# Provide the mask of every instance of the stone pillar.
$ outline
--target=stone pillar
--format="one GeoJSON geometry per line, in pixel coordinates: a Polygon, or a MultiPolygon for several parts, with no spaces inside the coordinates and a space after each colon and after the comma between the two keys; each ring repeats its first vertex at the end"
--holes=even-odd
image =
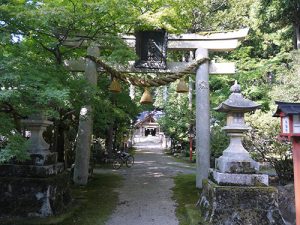
{"type": "MultiPolygon", "coordinates": [[[[191,76],[189,76],[189,90],[188,94],[189,104],[189,110],[192,111],[192,107],[193,93],[193,84],[194,84],[193,80],[191,76]]],[[[194,55],[192,51],[190,51],[189,57],[188,61],[190,62],[194,59],[194,55]]]]}
{"type": "Polygon", "coordinates": [[[189,110],[192,111],[192,107],[193,93],[193,81],[191,77],[189,77],[189,90],[188,94],[189,104],[189,110]]]}
{"type": "MultiPolygon", "coordinates": [[[[196,73],[196,187],[201,188],[203,179],[207,179],[209,171],[210,165],[210,116],[209,112],[210,108],[209,99],[209,63],[210,62],[206,61],[199,66],[196,73]]],[[[197,49],[196,54],[196,59],[208,57],[208,49],[197,49]]]]}
{"type": "MultiPolygon", "coordinates": [[[[93,128],[93,124],[92,109],[91,105],[86,105],[81,108],[79,121],[78,132],[78,136],[76,148],[75,164],[74,171],[74,175],[73,179],[75,184],[86,185],[88,180],[88,175],[90,155],[91,137],[93,128]]],[[[97,84],[97,67],[95,62],[90,59],[86,59],[85,75],[87,80],[91,85],[96,86],[97,84]]],[[[87,50],[87,54],[92,56],[99,57],[99,48],[91,45],[87,50]]]]}

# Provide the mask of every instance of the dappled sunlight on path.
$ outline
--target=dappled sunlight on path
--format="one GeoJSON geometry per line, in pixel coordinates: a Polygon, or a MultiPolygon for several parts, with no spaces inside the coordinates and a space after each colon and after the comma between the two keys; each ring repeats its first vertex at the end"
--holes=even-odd
{"type": "MultiPolygon", "coordinates": [[[[177,225],[178,221],[175,215],[175,211],[176,203],[171,199],[172,193],[171,189],[174,185],[172,177],[179,173],[195,173],[195,169],[191,166],[187,165],[183,163],[175,162],[173,158],[164,154],[159,138],[150,136],[150,137],[136,139],[135,147],[137,148],[135,156],[135,165],[131,168],[127,168],[123,167],[119,170],[112,172],[121,174],[124,178],[124,185],[117,190],[119,193],[119,203],[115,211],[105,225],[177,225]]],[[[98,170],[99,173],[104,171],[98,170]]]]}

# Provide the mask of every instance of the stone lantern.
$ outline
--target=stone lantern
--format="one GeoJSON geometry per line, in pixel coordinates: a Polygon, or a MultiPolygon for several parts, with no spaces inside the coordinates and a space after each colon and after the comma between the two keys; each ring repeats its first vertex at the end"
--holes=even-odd
{"type": "Polygon", "coordinates": [[[278,192],[275,187],[268,186],[268,175],[257,173],[260,165],[252,159],[247,151],[242,144],[242,140],[244,133],[250,129],[244,122],[244,113],[253,111],[260,107],[254,102],[243,97],[240,86],[236,82],[231,88],[231,94],[228,99],[221,103],[215,111],[227,113],[227,124],[223,129],[230,138],[230,145],[224,150],[223,155],[216,160],[216,168],[211,170],[210,179],[203,181],[203,189],[198,204],[201,210],[202,218],[210,224],[270,224],[285,225],[278,208],[278,192]]]}
{"type": "Polygon", "coordinates": [[[243,147],[242,143],[242,139],[244,135],[250,128],[245,124],[244,117],[244,113],[254,111],[261,106],[250,100],[245,99],[241,93],[240,85],[238,85],[236,81],[235,83],[230,89],[232,93],[229,98],[220,104],[215,110],[219,112],[223,112],[227,113],[227,124],[223,129],[227,134],[230,138],[230,143],[228,147],[224,151],[222,156],[216,160],[216,169],[221,173],[227,173],[246,174],[255,173],[258,169],[259,165],[250,156],[247,150],[243,147]]]}
{"type": "Polygon", "coordinates": [[[242,139],[244,135],[250,128],[245,124],[244,117],[245,113],[254,111],[261,106],[254,102],[243,97],[240,86],[236,82],[231,88],[231,94],[228,99],[221,103],[215,110],[219,112],[227,113],[227,124],[223,129],[230,138],[230,145],[223,151],[223,155],[216,160],[216,170],[213,171],[214,180],[219,184],[230,184],[249,185],[253,185],[256,183],[261,183],[268,186],[268,175],[256,174],[256,173],[259,168],[259,164],[251,158],[250,153],[242,146],[242,139]]]}

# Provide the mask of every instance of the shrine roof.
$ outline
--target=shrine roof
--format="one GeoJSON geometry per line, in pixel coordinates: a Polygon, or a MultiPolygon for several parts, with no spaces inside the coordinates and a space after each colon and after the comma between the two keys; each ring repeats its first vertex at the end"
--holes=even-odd
{"type": "Polygon", "coordinates": [[[278,106],[276,111],[273,115],[273,117],[280,117],[280,113],[284,113],[286,115],[296,114],[300,114],[300,103],[295,103],[285,102],[275,101],[275,102],[278,106]]]}
{"type": "Polygon", "coordinates": [[[216,111],[221,112],[228,112],[232,111],[247,112],[253,111],[256,109],[260,107],[260,105],[248,99],[244,98],[242,94],[240,93],[241,91],[240,85],[236,84],[238,83],[236,81],[235,83],[230,89],[232,93],[229,97],[228,99],[223,102],[217,107],[215,109],[216,111]]]}
{"type": "Polygon", "coordinates": [[[159,118],[165,114],[161,111],[153,110],[155,111],[145,111],[141,113],[140,114],[138,117],[136,122],[134,126],[137,127],[144,123],[145,122],[150,119],[153,119],[155,123],[156,123],[159,118]]]}

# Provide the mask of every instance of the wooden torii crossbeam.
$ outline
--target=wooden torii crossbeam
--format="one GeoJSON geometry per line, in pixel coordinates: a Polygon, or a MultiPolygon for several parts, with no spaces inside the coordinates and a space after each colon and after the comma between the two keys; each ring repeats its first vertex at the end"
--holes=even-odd
{"type": "MultiPolygon", "coordinates": [[[[217,63],[204,60],[196,70],[196,156],[197,161],[196,182],[198,188],[202,188],[202,181],[208,178],[210,163],[210,121],[209,86],[209,74],[235,74],[235,67],[234,63],[217,63]]],[[[196,34],[168,35],[168,50],[178,50],[195,51],[195,60],[208,59],[208,52],[227,52],[233,50],[238,47],[239,43],[247,36],[249,29],[245,28],[236,31],[216,33],[208,33],[204,35],[196,34]]],[[[129,62],[129,66],[116,66],[112,68],[121,73],[152,73],[175,74],[190,66],[193,62],[168,62],[166,70],[156,69],[136,69],[133,62],[129,62]]],[[[75,60],[65,60],[65,66],[69,71],[81,72],[85,71],[87,78],[89,73],[95,75],[96,72],[105,71],[103,67],[99,66],[89,58],[82,58],[75,60]]],[[[73,47],[89,47],[89,42],[85,36],[79,36],[74,38],[66,40],[64,43],[65,46],[73,47]]],[[[88,48],[88,55],[95,57],[99,57],[98,48],[102,46],[96,42],[92,46],[88,48]]],[[[135,37],[131,35],[121,35],[121,38],[131,47],[135,47],[135,37]]],[[[194,71],[186,71],[189,73],[194,71]]]]}

